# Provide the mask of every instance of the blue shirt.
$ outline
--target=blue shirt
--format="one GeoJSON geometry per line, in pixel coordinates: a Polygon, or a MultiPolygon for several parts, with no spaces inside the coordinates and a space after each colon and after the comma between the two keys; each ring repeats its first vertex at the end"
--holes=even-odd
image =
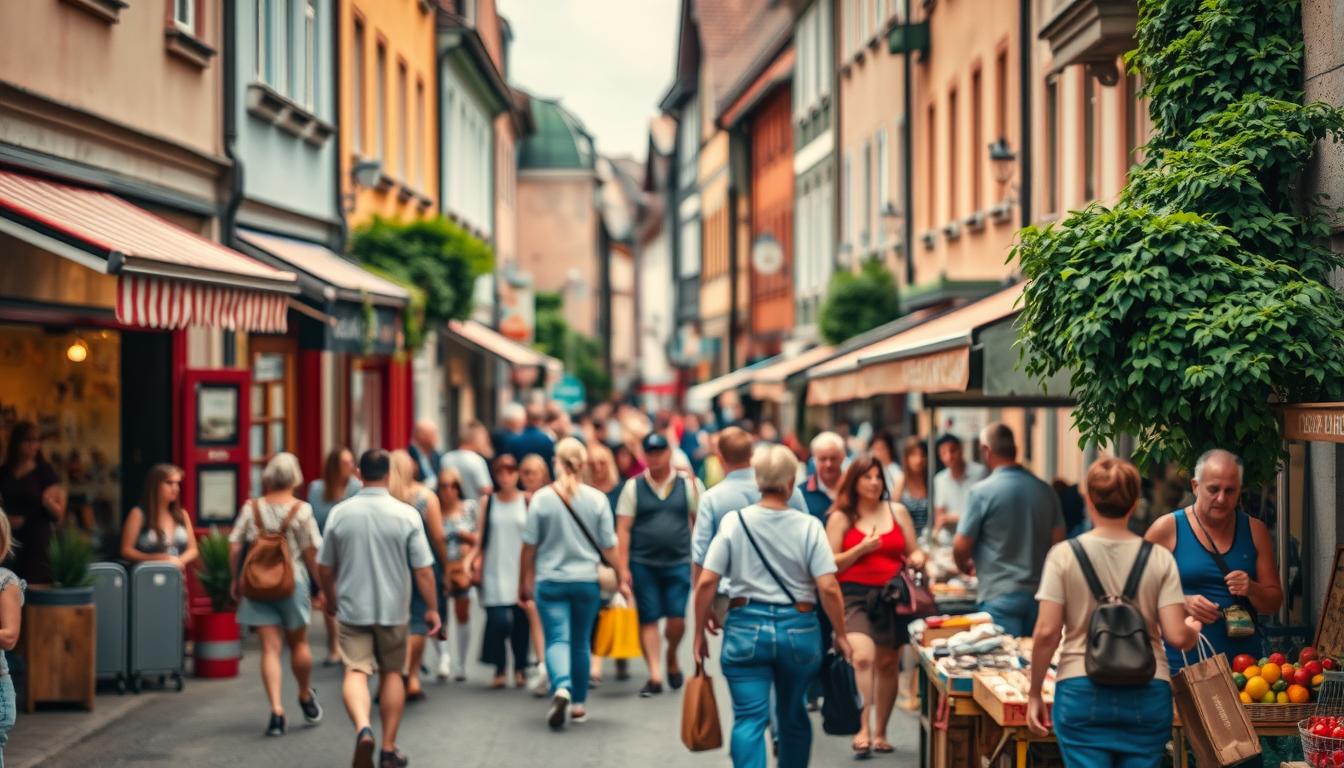
{"type": "Polygon", "coordinates": [[[533,425],[529,425],[520,433],[506,434],[503,440],[503,452],[512,455],[520,464],[527,455],[536,454],[544,460],[549,468],[553,471],[554,441],[543,431],[533,425]]]}
{"type": "Polygon", "coordinates": [[[809,475],[806,481],[797,487],[806,505],[806,511],[819,520],[825,527],[827,514],[834,502],[831,496],[825,491],[820,480],[817,475],[814,473],[809,475]]]}
{"type": "Polygon", "coordinates": [[[974,540],[974,558],[978,580],[978,601],[983,604],[1003,595],[1019,592],[1034,595],[1039,586],[1045,559],[1052,546],[1052,531],[1065,528],[1059,499],[1054,489],[1020,465],[1004,465],[994,470],[989,477],[973,485],[968,493],[967,510],[959,521],[956,533],[974,540]]]}
{"type": "Polygon", "coordinates": [[[328,501],[325,497],[325,481],[321,479],[315,480],[310,484],[308,494],[308,501],[313,510],[314,517],[320,532],[325,531],[326,522],[330,512],[337,504],[349,498],[358,492],[362,487],[361,483],[357,477],[352,476],[348,481],[345,489],[341,496],[334,501],[328,501]]]}
{"type": "MultiPolygon", "coordinates": [[[[750,468],[743,468],[727,473],[722,481],[702,494],[698,505],[694,529],[692,533],[692,562],[703,567],[707,552],[723,517],[730,512],[756,504],[761,500],[761,493],[755,479],[755,472],[750,468]]],[[[800,512],[808,512],[802,493],[796,489],[789,501],[789,506],[800,512]]]]}

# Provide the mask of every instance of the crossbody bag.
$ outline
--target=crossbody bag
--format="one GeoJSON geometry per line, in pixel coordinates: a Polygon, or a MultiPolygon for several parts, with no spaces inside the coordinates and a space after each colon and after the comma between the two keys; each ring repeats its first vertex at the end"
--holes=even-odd
{"type": "Polygon", "coordinates": [[[742,510],[737,510],[736,514],[751,546],[771,577],[787,598],[791,605],[801,612],[810,612],[815,607],[810,604],[799,602],[779,576],[758,545],[747,524],[742,510]]]}
{"type": "Polygon", "coordinates": [[[597,581],[601,595],[604,600],[608,599],[618,591],[619,586],[617,573],[614,567],[608,562],[596,540],[574,510],[569,501],[558,487],[553,486],[553,490],[568,512],[571,518],[578,527],[583,536],[594,549],[599,559],[596,571],[597,581]]]}
{"type": "MultiPolygon", "coordinates": [[[[1240,639],[1255,636],[1260,630],[1254,607],[1245,596],[1233,596],[1234,604],[1222,610],[1228,637],[1240,639]]],[[[1187,517],[1193,516],[1200,529],[1208,539],[1210,546],[1206,548],[1225,578],[1231,571],[1222,553],[1218,551],[1217,544],[1205,527],[1197,512],[1192,507],[1187,509],[1187,517]]]]}

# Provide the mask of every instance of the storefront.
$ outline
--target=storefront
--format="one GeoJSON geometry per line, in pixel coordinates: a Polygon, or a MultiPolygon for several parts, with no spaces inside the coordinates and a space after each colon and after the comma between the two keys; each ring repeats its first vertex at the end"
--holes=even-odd
{"type": "Polygon", "coordinates": [[[443,363],[446,395],[443,401],[446,445],[455,444],[464,425],[478,419],[492,428],[496,425],[500,408],[510,402],[526,402],[532,395],[545,392],[564,375],[563,365],[560,361],[512,340],[477,321],[450,321],[440,337],[440,359],[443,363]]]}
{"type": "Polygon", "coordinates": [[[146,470],[159,462],[174,462],[186,470],[183,489],[188,508],[202,521],[232,519],[245,488],[249,411],[245,372],[206,367],[225,343],[223,331],[246,333],[284,332],[286,298],[296,290],[294,275],[244,256],[113,195],[0,170],[0,340],[0,425],[4,432],[20,419],[37,423],[45,452],[66,487],[75,519],[98,535],[105,551],[113,548],[123,514],[141,498],[146,470]]]}

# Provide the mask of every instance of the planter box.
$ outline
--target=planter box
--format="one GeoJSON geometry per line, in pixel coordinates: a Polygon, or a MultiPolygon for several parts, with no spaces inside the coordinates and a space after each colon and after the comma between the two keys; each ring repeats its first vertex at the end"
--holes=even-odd
{"type": "Polygon", "coordinates": [[[28,591],[24,608],[21,645],[26,663],[25,710],[32,713],[38,703],[77,703],[93,711],[96,679],[96,610],[92,603],[92,588],[74,589],[34,589],[28,591]]]}
{"type": "Polygon", "coordinates": [[[233,612],[213,612],[194,615],[194,671],[198,678],[232,678],[238,675],[241,652],[240,628],[233,612]]]}

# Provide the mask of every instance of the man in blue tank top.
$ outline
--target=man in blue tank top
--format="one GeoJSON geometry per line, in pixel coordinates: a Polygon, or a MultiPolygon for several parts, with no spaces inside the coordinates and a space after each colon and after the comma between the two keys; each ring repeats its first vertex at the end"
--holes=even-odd
{"type": "MultiPolygon", "coordinates": [[[[1229,661],[1242,652],[1259,659],[1264,653],[1264,640],[1257,621],[1248,635],[1244,626],[1229,633],[1228,611],[1262,615],[1276,612],[1283,599],[1273,540],[1267,525],[1239,510],[1244,472],[1240,458],[1227,450],[1215,449],[1204,453],[1196,462],[1192,486],[1195,497],[1194,505],[1155,520],[1145,538],[1174,552],[1189,614],[1204,624],[1203,633],[1217,653],[1226,653],[1229,661]]],[[[1168,660],[1173,673],[1185,665],[1181,651],[1167,648],[1168,660]]]]}

